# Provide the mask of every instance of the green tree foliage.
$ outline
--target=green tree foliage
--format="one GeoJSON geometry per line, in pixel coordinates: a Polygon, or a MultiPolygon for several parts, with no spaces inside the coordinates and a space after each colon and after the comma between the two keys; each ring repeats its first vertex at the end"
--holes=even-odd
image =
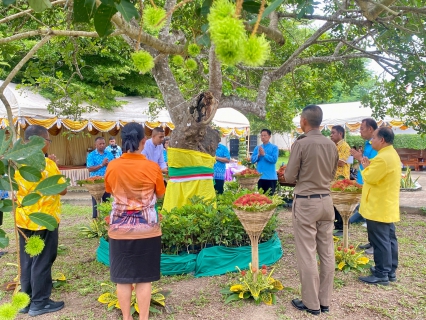
{"type": "Polygon", "coordinates": [[[206,90],[211,90],[218,98],[220,107],[233,107],[245,113],[265,118],[273,131],[282,132],[291,128],[291,119],[305,104],[357,100],[361,98],[380,115],[387,113],[407,118],[409,122],[423,128],[423,106],[422,91],[424,86],[423,67],[425,27],[423,22],[426,12],[421,1],[401,1],[387,0],[380,4],[363,1],[338,1],[326,0],[320,3],[312,0],[271,0],[261,9],[260,1],[237,1],[242,8],[238,19],[244,24],[245,37],[249,39],[254,28],[267,39],[271,49],[269,57],[262,66],[250,67],[243,63],[225,64],[220,59],[224,46],[221,35],[214,32],[216,41],[211,40],[211,21],[208,17],[212,0],[195,0],[187,3],[170,0],[157,1],[152,12],[139,7],[139,1],[121,0],[75,0],[72,7],[65,1],[55,1],[51,8],[47,2],[6,0],[0,8],[0,62],[4,68],[0,76],[4,78],[39,40],[48,34],[52,38],[22,67],[22,71],[14,76],[14,81],[36,84],[53,97],[51,112],[79,115],[81,103],[86,100],[89,107],[112,108],[118,104],[113,97],[130,94],[155,97],[162,97],[175,122],[188,106],[182,102],[206,90]],[[365,70],[366,59],[372,59],[379,63],[393,78],[375,86],[368,99],[365,95],[372,85],[370,76],[365,70]],[[130,54],[141,49],[146,50],[156,59],[152,74],[140,75],[130,59],[130,54]],[[180,55],[186,60],[193,54],[196,59],[180,65],[169,64],[168,55],[180,55]],[[188,46],[195,43],[201,47],[199,55],[188,46]],[[408,96],[404,90],[409,83],[414,93],[408,96]],[[16,3],[17,8],[8,5],[16,3]],[[140,21],[147,14],[146,21],[140,21]]]}

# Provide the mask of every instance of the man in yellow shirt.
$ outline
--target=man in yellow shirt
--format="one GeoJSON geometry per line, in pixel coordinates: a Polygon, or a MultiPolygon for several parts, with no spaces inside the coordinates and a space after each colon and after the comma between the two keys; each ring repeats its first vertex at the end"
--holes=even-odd
{"type": "Polygon", "coordinates": [[[396,281],[396,270],[398,266],[398,244],[395,232],[395,227],[394,222],[400,221],[399,200],[400,184],[401,172],[400,159],[393,146],[394,134],[391,128],[384,127],[375,130],[371,142],[372,148],[379,152],[375,158],[370,160],[366,157],[362,158],[361,163],[364,169],[361,172],[364,183],[363,187],[360,211],[361,215],[366,219],[367,223],[368,236],[371,244],[374,249],[374,255],[375,267],[371,268],[372,275],[364,277],[358,277],[360,281],[370,284],[375,284],[388,285],[390,281],[396,281]]]}
{"type": "MultiPolygon", "coordinates": [[[[54,217],[59,224],[60,218],[60,195],[66,194],[67,189],[56,195],[42,196],[37,203],[30,206],[20,207],[16,208],[16,224],[20,230],[19,237],[21,272],[20,280],[21,282],[21,291],[28,294],[31,298],[31,302],[29,306],[19,311],[21,313],[29,313],[30,316],[37,316],[46,313],[58,311],[64,307],[64,301],[55,302],[50,299],[52,284],[51,269],[57,255],[58,239],[58,227],[54,231],[50,231],[43,227],[31,221],[29,217],[30,213],[40,212],[48,214],[54,217]],[[32,236],[38,236],[44,241],[45,246],[40,254],[32,257],[25,252],[26,239],[32,236]]],[[[16,195],[17,202],[22,203],[23,198],[34,190],[40,182],[49,177],[55,175],[60,175],[60,172],[55,162],[45,157],[46,165],[42,175],[42,179],[38,182],[31,182],[26,180],[16,171],[15,178],[19,188],[16,195]]],[[[41,136],[45,141],[45,145],[41,151],[46,154],[51,142],[49,134],[46,128],[38,125],[31,125],[25,130],[24,141],[28,141],[31,136],[41,136]]],[[[63,184],[65,181],[63,178],[58,181],[63,184]]]]}
{"type": "MultiPolygon", "coordinates": [[[[338,125],[332,127],[330,138],[336,145],[339,157],[338,164],[335,176],[335,180],[342,176],[346,179],[350,179],[350,166],[347,162],[350,155],[350,151],[351,149],[344,139],[345,135],[345,131],[343,127],[338,125]]],[[[337,209],[334,206],[335,216],[335,220],[334,224],[335,232],[334,234],[337,236],[343,236],[343,221],[341,216],[337,209]]]]}

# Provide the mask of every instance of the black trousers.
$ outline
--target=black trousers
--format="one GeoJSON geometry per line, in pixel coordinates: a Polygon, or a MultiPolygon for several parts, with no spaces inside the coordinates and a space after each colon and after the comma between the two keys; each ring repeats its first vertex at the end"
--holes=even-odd
{"type": "Polygon", "coordinates": [[[44,230],[36,231],[19,228],[28,238],[33,235],[38,236],[45,242],[45,246],[41,254],[33,257],[30,257],[25,251],[25,239],[20,232],[18,232],[19,236],[21,275],[20,279],[21,283],[21,291],[28,294],[31,298],[31,307],[39,307],[44,305],[50,297],[52,289],[52,280],[51,269],[57,255],[58,241],[58,227],[53,231],[44,230]]]}
{"type": "Polygon", "coordinates": [[[334,229],[337,230],[343,230],[343,220],[338,210],[334,207],[335,218],[334,225],[334,229]]]}
{"type": "Polygon", "coordinates": [[[375,273],[375,277],[386,277],[390,273],[394,273],[398,266],[398,244],[395,232],[395,227],[394,223],[386,223],[369,220],[367,218],[367,228],[369,240],[374,249],[375,273]]]}
{"type": "MultiPolygon", "coordinates": [[[[92,197],[92,218],[97,218],[97,210],[96,206],[97,206],[96,200],[92,197]]],[[[108,198],[112,197],[110,196],[112,195],[106,192],[105,192],[102,197],[102,202],[106,202],[108,198]]]]}
{"type": "Polygon", "coordinates": [[[214,184],[214,188],[217,192],[219,194],[223,194],[224,190],[224,184],[225,180],[215,179],[214,182],[215,182],[214,184]]]}
{"type": "Polygon", "coordinates": [[[260,179],[258,182],[258,190],[263,189],[265,194],[266,194],[268,191],[269,195],[273,195],[275,193],[278,180],[272,180],[260,179]]]}

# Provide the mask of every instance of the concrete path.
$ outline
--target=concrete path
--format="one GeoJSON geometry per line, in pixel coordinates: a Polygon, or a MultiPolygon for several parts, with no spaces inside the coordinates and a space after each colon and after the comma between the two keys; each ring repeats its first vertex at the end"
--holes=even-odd
{"type": "MultiPolygon", "coordinates": [[[[400,208],[402,212],[404,211],[408,213],[422,213],[422,208],[426,208],[426,171],[420,171],[418,172],[412,171],[412,175],[415,180],[418,176],[419,177],[418,181],[422,187],[422,190],[413,192],[400,192],[400,208]]],[[[84,187],[72,187],[66,195],[62,197],[62,202],[74,205],[87,206],[91,206],[91,197],[84,187]]]]}

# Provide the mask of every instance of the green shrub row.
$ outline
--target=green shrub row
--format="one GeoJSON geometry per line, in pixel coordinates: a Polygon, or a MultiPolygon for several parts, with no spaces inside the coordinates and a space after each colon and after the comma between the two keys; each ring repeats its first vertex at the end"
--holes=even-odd
{"type": "MultiPolygon", "coordinates": [[[[243,227],[232,209],[232,204],[238,197],[249,192],[248,190],[239,191],[237,192],[229,190],[217,196],[216,206],[211,202],[205,202],[202,198],[196,197],[190,199],[192,203],[179,208],[175,208],[168,212],[162,211],[162,219],[161,223],[162,233],[162,252],[168,254],[178,254],[184,252],[193,253],[210,246],[220,246],[234,247],[250,245],[250,240],[243,227]]],[[[270,239],[273,235],[278,224],[277,216],[275,214],[266,226],[260,238],[260,242],[264,242],[270,239]]]]}
{"type": "MultiPolygon", "coordinates": [[[[397,148],[406,148],[418,150],[422,150],[426,149],[426,136],[422,136],[417,134],[395,134],[394,147],[397,148]]],[[[364,140],[360,137],[362,136],[347,135],[346,140],[351,147],[356,146],[364,146],[364,140]]]]}

